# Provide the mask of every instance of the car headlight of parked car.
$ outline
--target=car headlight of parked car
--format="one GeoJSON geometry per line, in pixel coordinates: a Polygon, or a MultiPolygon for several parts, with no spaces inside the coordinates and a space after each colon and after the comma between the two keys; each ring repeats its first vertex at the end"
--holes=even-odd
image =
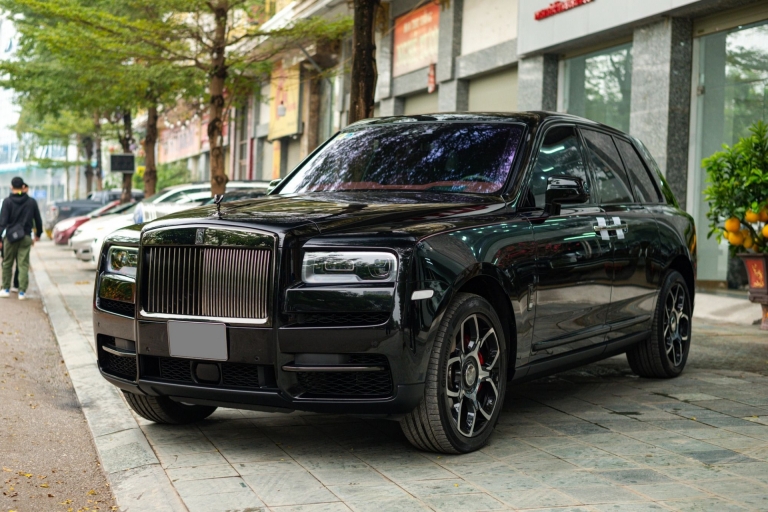
{"type": "Polygon", "coordinates": [[[127,311],[124,306],[119,306],[120,303],[135,304],[136,288],[135,280],[138,264],[138,248],[132,247],[111,246],[108,250],[103,261],[102,268],[98,282],[97,298],[99,307],[110,312],[125,315],[127,311]]]}
{"type": "Polygon", "coordinates": [[[302,267],[302,280],[309,284],[380,283],[394,282],[397,272],[397,260],[394,254],[386,252],[371,252],[340,251],[336,252],[305,252],[302,267]]]}

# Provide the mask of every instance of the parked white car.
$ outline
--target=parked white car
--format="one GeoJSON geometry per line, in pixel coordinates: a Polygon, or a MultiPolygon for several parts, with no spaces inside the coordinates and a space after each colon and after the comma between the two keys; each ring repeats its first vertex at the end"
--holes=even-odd
{"type": "Polygon", "coordinates": [[[69,246],[73,251],[76,257],[81,260],[87,262],[92,261],[92,256],[91,247],[95,239],[103,235],[109,234],[118,229],[134,224],[133,219],[133,215],[136,205],[119,214],[106,216],[94,219],[84,224],[77,229],[69,241],[69,246]]]}
{"type": "MultiPolygon", "coordinates": [[[[162,190],[154,196],[139,203],[134,213],[134,223],[140,224],[171,213],[196,206],[211,197],[210,182],[172,186],[162,190]],[[188,206],[178,208],[174,204],[188,206]]],[[[267,189],[269,183],[265,181],[231,181],[227,183],[227,191],[247,189],[267,189]]]]}

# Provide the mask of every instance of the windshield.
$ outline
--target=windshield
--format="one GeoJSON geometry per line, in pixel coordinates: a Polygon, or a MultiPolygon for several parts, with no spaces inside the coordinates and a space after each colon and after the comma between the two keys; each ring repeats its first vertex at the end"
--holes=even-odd
{"type": "Polygon", "coordinates": [[[340,133],[295,173],[288,177],[278,194],[289,194],[322,191],[375,190],[397,190],[447,192],[462,192],[488,194],[500,192],[506,181],[523,132],[522,126],[513,124],[447,123],[423,123],[365,126],[340,133]]]}

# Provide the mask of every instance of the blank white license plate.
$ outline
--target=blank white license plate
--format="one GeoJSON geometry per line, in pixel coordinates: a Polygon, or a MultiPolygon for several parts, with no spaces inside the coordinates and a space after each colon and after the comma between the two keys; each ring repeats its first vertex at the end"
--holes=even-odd
{"type": "Polygon", "coordinates": [[[226,325],[222,323],[210,323],[169,321],[167,325],[170,353],[171,357],[175,357],[226,361],[228,357],[226,325]]]}

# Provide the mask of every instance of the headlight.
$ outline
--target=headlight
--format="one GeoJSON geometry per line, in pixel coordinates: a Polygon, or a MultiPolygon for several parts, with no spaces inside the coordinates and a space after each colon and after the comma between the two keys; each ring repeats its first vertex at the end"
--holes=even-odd
{"type": "Polygon", "coordinates": [[[138,264],[138,249],[134,248],[120,247],[116,246],[110,248],[107,257],[107,272],[131,277],[135,277],[138,264]]]}
{"type": "Polygon", "coordinates": [[[302,268],[302,280],[306,283],[318,284],[327,283],[352,283],[391,282],[395,280],[397,269],[397,259],[393,254],[382,252],[360,252],[345,251],[341,252],[305,252],[302,268]]]}

